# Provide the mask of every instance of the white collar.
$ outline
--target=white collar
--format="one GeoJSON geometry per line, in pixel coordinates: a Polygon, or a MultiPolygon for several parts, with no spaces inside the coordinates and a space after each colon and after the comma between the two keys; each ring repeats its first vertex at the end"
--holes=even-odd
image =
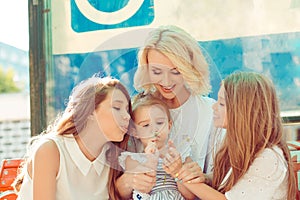
{"type": "Polygon", "coordinates": [[[62,137],[64,138],[64,142],[66,146],[68,152],[71,158],[79,170],[80,170],[82,174],[86,176],[90,170],[91,167],[93,166],[98,175],[100,176],[103,170],[103,168],[108,166],[106,162],[106,152],[109,148],[109,145],[104,145],[102,151],[97,158],[93,161],[91,161],[85,157],[85,156],[80,149],[73,135],[69,137],[62,137]]]}

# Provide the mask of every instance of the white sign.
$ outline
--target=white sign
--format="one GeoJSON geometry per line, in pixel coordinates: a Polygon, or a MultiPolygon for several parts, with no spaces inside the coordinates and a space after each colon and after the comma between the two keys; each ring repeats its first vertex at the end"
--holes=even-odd
{"type": "MultiPolygon", "coordinates": [[[[211,0],[207,1],[185,0],[128,0],[126,5],[119,5],[118,10],[109,10],[111,1],[105,0],[99,0],[97,5],[90,5],[89,1],[85,0],[52,0],[52,30],[53,54],[82,53],[93,52],[95,49],[102,50],[126,48],[131,48],[141,46],[149,30],[160,25],[172,24],[177,25],[184,29],[192,35],[199,41],[203,41],[261,35],[291,32],[300,32],[300,0],[247,0],[243,1],[237,0],[211,0]],[[102,44],[119,35],[125,34],[126,37],[116,37],[122,39],[102,46],[102,44]],[[142,16],[138,13],[144,13],[142,22],[135,22],[142,16]],[[85,23],[80,23],[82,19],[85,23]],[[143,12],[139,11],[144,8],[143,12]],[[95,8],[98,4],[99,8],[95,8]]],[[[120,1],[114,0],[115,3],[120,1]]]]}

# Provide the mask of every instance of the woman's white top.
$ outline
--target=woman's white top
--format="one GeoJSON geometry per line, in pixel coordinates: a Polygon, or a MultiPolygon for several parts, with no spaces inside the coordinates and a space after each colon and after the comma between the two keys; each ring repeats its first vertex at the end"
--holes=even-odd
{"type": "MultiPolygon", "coordinates": [[[[58,148],[60,155],[60,161],[59,170],[58,174],[56,178],[56,200],[81,200],[85,199],[92,200],[107,199],[109,198],[107,185],[108,181],[109,170],[109,166],[105,164],[106,158],[105,153],[109,146],[104,146],[102,153],[92,162],[86,158],[80,149],[76,142],[74,137],[72,136],[55,136],[48,138],[55,142],[58,148]]],[[[32,181],[26,169],[24,180],[19,193],[18,200],[33,200],[33,190],[32,181]]]]}
{"type": "Polygon", "coordinates": [[[175,109],[170,109],[171,115],[173,122],[171,133],[171,139],[174,143],[177,149],[181,154],[182,159],[185,160],[186,157],[191,156],[192,160],[197,162],[201,168],[205,171],[204,166],[207,156],[212,149],[209,145],[210,141],[210,135],[213,131],[213,113],[212,106],[215,101],[214,99],[197,95],[195,96],[191,95],[187,101],[182,105],[175,109]]]}
{"type": "MultiPolygon", "coordinates": [[[[240,199],[247,200],[251,200],[255,199],[260,200],[287,200],[288,179],[288,175],[287,164],[282,151],[279,147],[275,146],[272,148],[267,148],[255,159],[253,163],[249,168],[245,175],[233,186],[231,190],[226,192],[225,195],[228,200],[235,200],[240,199]]],[[[227,177],[229,177],[232,171],[230,170],[227,177]]],[[[224,184],[226,181],[226,176],[223,182],[224,184]]]]}

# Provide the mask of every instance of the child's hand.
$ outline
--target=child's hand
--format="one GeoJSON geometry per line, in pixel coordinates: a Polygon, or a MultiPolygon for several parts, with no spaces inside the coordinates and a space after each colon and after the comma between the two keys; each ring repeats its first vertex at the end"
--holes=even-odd
{"type": "Polygon", "coordinates": [[[154,141],[152,141],[150,140],[147,145],[145,149],[145,153],[149,153],[154,154],[157,152],[156,142],[154,141]]]}
{"type": "Polygon", "coordinates": [[[178,173],[179,171],[182,167],[182,162],[181,157],[179,153],[176,149],[175,146],[172,141],[169,141],[168,143],[169,149],[168,147],[168,151],[165,156],[164,159],[163,169],[169,174],[173,177],[176,178],[178,177],[178,173]]]}

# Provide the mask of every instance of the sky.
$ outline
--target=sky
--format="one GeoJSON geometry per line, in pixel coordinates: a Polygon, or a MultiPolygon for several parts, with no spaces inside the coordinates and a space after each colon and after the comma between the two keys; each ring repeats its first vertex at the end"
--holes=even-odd
{"type": "Polygon", "coordinates": [[[0,0],[0,42],[16,47],[23,50],[28,51],[29,47],[28,16],[28,0],[0,0]]]}

